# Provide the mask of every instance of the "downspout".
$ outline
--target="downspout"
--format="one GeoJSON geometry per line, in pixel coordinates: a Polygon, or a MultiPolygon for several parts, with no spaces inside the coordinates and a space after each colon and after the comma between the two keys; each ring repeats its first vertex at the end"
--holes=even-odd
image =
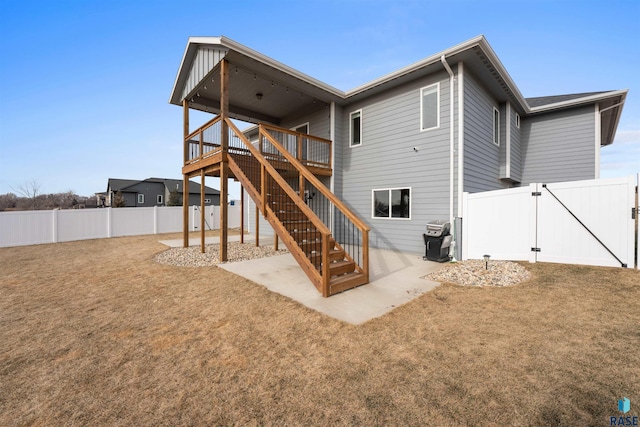
{"type": "Polygon", "coordinates": [[[454,208],[454,156],[455,152],[454,147],[454,100],[454,85],[455,77],[449,65],[446,61],[445,55],[442,55],[440,59],[449,76],[450,88],[450,114],[449,118],[450,122],[450,187],[449,219],[453,228],[454,240],[452,243],[451,251],[453,256],[452,260],[455,261],[456,241],[457,239],[455,227],[454,208]]]}

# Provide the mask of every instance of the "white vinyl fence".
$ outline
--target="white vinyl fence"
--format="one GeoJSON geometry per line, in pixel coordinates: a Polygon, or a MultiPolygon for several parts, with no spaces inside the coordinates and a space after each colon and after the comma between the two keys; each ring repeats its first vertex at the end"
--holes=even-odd
{"type": "Polygon", "coordinates": [[[462,259],[482,259],[485,254],[499,260],[518,260],[621,267],[634,268],[636,230],[633,209],[637,209],[635,195],[637,176],[547,184],[531,184],[525,187],[471,194],[465,193],[463,197],[462,259]]]}
{"type": "MultiPolygon", "coordinates": [[[[117,208],[66,210],[32,211],[0,212],[0,247],[18,246],[124,236],[178,232],[182,231],[182,207],[148,207],[146,208],[117,208]]],[[[219,229],[220,206],[206,206],[205,211],[205,230],[219,229]]],[[[198,206],[190,206],[189,211],[189,231],[200,230],[200,211],[198,206]]],[[[240,206],[228,206],[228,228],[240,227],[240,206]]]]}

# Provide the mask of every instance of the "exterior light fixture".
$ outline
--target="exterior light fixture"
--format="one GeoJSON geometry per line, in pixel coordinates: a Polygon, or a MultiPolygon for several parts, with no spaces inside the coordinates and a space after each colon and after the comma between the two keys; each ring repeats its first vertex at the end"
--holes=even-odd
{"type": "Polygon", "coordinates": [[[261,100],[263,98],[263,94],[259,92],[257,93],[255,94],[257,95],[255,95],[258,100],[261,100]]]}
{"type": "Polygon", "coordinates": [[[490,257],[490,255],[487,254],[483,255],[483,256],[485,263],[485,269],[488,270],[488,264],[490,257]]]}

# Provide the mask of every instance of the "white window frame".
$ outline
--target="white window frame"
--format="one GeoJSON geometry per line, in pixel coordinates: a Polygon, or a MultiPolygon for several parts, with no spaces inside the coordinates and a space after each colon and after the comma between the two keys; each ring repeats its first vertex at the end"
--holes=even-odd
{"type": "Polygon", "coordinates": [[[516,126],[519,130],[520,127],[521,119],[519,114],[517,112],[515,115],[516,126]]]}
{"type": "Polygon", "coordinates": [[[493,144],[494,144],[499,147],[500,145],[500,111],[495,107],[493,107],[493,120],[492,118],[493,125],[492,140],[493,144]]]}
{"type": "Polygon", "coordinates": [[[349,147],[352,148],[362,146],[363,140],[363,113],[361,109],[354,111],[350,112],[349,117],[349,147]],[[360,136],[360,140],[358,144],[353,144],[353,115],[359,113],[360,122],[359,131],[360,136]]]}
{"type": "Polygon", "coordinates": [[[211,199],[205,198],[204,201],[205,205],[207,203],[211,203],[211,199]]]}
{"type": "Polygon", "coordinates": [[[420,131],[422,132],[440,128],[440,82],[439,82],[420,88],[420,131]],[[423,113],[424,105],[424,94],[423,96],[425,90],[433,88],[435,86],[436,88],[436,126],[428,128],[424,128],[424,124],[423,121],[424,117],[423,113]]]}
{"type": "Polygon", "coordinates": [[[392,188],[380,188],[371,190],[371,219],[390,220],[395,220],[406,221],[412,219],[412,187],[396,187],[392,188]],[[392,217],[392,199],[391,192],[394,190],[409,190],[409,218],[392,217]],[[375,216],[375,191],[388,191],[389,195],[389,216],[385,217],[375,216]]]}
{"type": "Polygon", "coordinates": [[[144,194],[139,193],[138,195],[137,193],[137,203],[140,204],[144,204],[144,194]]]}
{"type": "Polygon", "coordinates": [[[163,204],[163,195],[157,195],[157,204],[163,204]]]}

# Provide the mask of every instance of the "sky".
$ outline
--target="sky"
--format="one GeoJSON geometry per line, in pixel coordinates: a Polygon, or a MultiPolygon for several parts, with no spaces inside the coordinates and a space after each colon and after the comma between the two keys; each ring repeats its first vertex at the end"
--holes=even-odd
{"type": "MultiPolygon", "coordinates": [[[[624,176],[640,172],[640,1],[542,0],[431,1],[391,0],[220,1],[64,0],[56,1],[0,0],[0,194],[11,192],[26,182],[38,181],[41,193],[74,192],[85,197],[106,190],[108,178],[141,179],[152,177],[181,178],[182,146],[182,108],[167,103],[189,36],[225,36],[337,88],[349,90],[483,33],[524,97],[629,89],[614,143],[601,150],[601,177],[624,176]]],[[[204,123],[208,117],[192,114],[192,129],[204,123]]],[[[230,185],[230,197],[239,198],[239,186],[230,185]]],[[[207,185],[218,188],[208,177],[207,185]]]]}

